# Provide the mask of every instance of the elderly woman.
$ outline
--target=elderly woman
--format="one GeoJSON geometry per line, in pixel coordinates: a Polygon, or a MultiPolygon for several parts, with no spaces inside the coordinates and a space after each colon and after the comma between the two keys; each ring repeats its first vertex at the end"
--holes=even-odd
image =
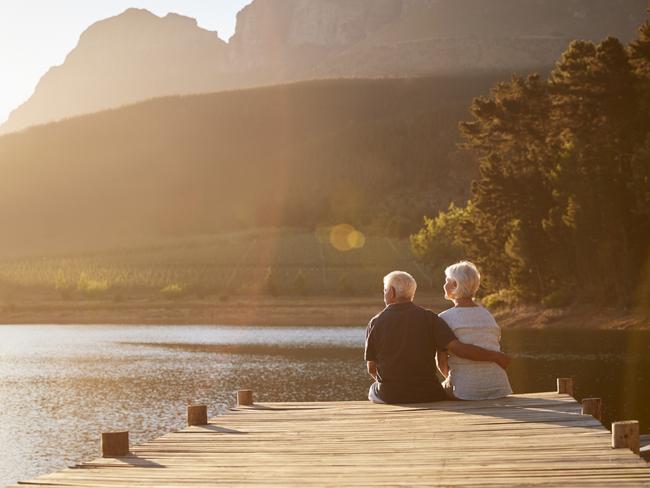
{"type": "MultiPolygon", "coordinates": [[[[454,307],[439,314],[461,342],[478,346],[488,350],[500,351],[501,331],[494,318],[488,310],[479,305],[473,300],[480,284],[480,274],[475,265],[467,261],[463,261],[445,268],[446,280],[444,286],[445,298],[454,302],[454,307]]],[[[473,361],[456,356],[453,352],[437,351],[436,360],[439,370],[444,377],[443,387],[450,398],[469,400],[496,399],[511,394],[512,390],[505,370],[494,363],[473,361]]]]}

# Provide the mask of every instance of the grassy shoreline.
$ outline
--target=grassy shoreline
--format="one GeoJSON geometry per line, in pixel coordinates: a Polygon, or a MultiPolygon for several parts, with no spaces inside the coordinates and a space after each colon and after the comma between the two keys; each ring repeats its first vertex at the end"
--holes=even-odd
{"type": "Polygon", "coordinates": [[[611,307],[592,305],[582,305],[558,309],[547,309],[537,306],[529,306],[519,307],[513,310],[496,312],[495,316],[502,328],[515,329],[571,329],[594,330],[650,330],[650,313],[646,311],[626,311],[611,307]]]}
{"type": "MultiPolygon", "coordinates": [[[[184,299],[175,301],[146,299],[117,302],[102,300],[44,300],[14,304],[0,308],[0,324],[8,325],[35,324],[87,324],[202,325],[207,324],[289,326],[364,326],[370,318],[384,307],[380,296],[354,297],[345,298],[333,296],[285,297],[252,297],[236,296],[225,300],[209,299],[184,299]]],[[[544,309],[540,307],[526,306],[507,311],[500,311],[495,314],[500,325],[505,329],[547,329],[650,329],[650,313],[622,312],[614,308],[582,306],[563,309],[544,309]]],[[[415,302],[438,312],[448,308],[449,304],[437,296],[420,294],[415,302]]]]}

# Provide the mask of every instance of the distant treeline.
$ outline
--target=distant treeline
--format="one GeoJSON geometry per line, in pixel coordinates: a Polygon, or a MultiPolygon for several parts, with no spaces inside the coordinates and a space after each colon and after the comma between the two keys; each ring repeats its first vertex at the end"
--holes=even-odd
{"type": "Polygon", "coordinates": [[[547,79],[532,75],[526,78],[514,77],[493,87],[489,96],[476,98],[470,107],[474,119],[460,125],[466,144],[480,157],[479,176],[472,184],[471,198],[465,207],[453,207],[432,219],[426,219],[424,227],[411,240],[416,251],[432,265],[439,266],[452,259],[468,256],[479,264],[485,276],[486,292],[492,292],[491,301],[540,300],[551,306],[565,305],[577,299],[627,306],[650,303],[650,21],[639,29],[638,38],[626,47],[613,37],[596,44],[575,40],[564,53],[547,79]]]}
{"type": "Polygon", "coordinates": [[[476,164],[470,152],[458,150],[457,121],[467,116],[467,106],[476,94],[485,93],[504,73],[468,76],[406,79],[320,81],[194,96],[170,97],[45,125],[0,138],[0,227],[3,231],[0,253],[67,252],[128,244],[137,236],[194,235],[240,228],[290,226],[314,228],[318,224],[348,223],[395,236],[407,236],[418,228],[421,215],[444,208],[450,200],[463,201],[468,197],[468,183],[476,174],[476,164]]]}

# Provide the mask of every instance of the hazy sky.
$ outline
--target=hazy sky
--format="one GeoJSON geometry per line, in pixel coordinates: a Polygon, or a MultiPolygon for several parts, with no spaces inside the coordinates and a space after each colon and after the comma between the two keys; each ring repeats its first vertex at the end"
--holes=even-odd
{"type": "Polygon", "coordinates": [[[68,52],[74,48],[81,33],[94,22],[120,13],[130,7],[145,8],[160,16],[173,12],[196,18],[201,27],[218,32],[222,39],[227,40],[234,32],[236,12],[253,0],[0,0],[0,123],[4,122],[11,111],[31,95],[40,77],[52,66],[61,64],[68,52]]]}

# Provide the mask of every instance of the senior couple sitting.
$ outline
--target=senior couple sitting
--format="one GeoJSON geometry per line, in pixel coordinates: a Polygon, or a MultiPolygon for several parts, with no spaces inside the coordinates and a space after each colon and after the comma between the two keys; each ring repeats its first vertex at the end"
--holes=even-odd
{"type": "Polygon", "coordinates": [[[512,391],[505,370],[511,360],[500,351],[500,329],[490,312],[476,303],[474,297],[480,283],[480,274],[472,263],[464,261],[446,268],[445,297],[453,302],[454,306],[438,315],[413,303],[417,283],[410,274],[396,270],[384,277],[384,300],[387,308],[371,319],[366,331],[365,355],[368,371],[375,381],[369,391],[369,400],[378,403],[412,403],[431,402],[449,399],[475,400],[499,398],[509,395],[512,391]],[[436,367],[445,379],[441,386],[436,376],[436,367]]]}

